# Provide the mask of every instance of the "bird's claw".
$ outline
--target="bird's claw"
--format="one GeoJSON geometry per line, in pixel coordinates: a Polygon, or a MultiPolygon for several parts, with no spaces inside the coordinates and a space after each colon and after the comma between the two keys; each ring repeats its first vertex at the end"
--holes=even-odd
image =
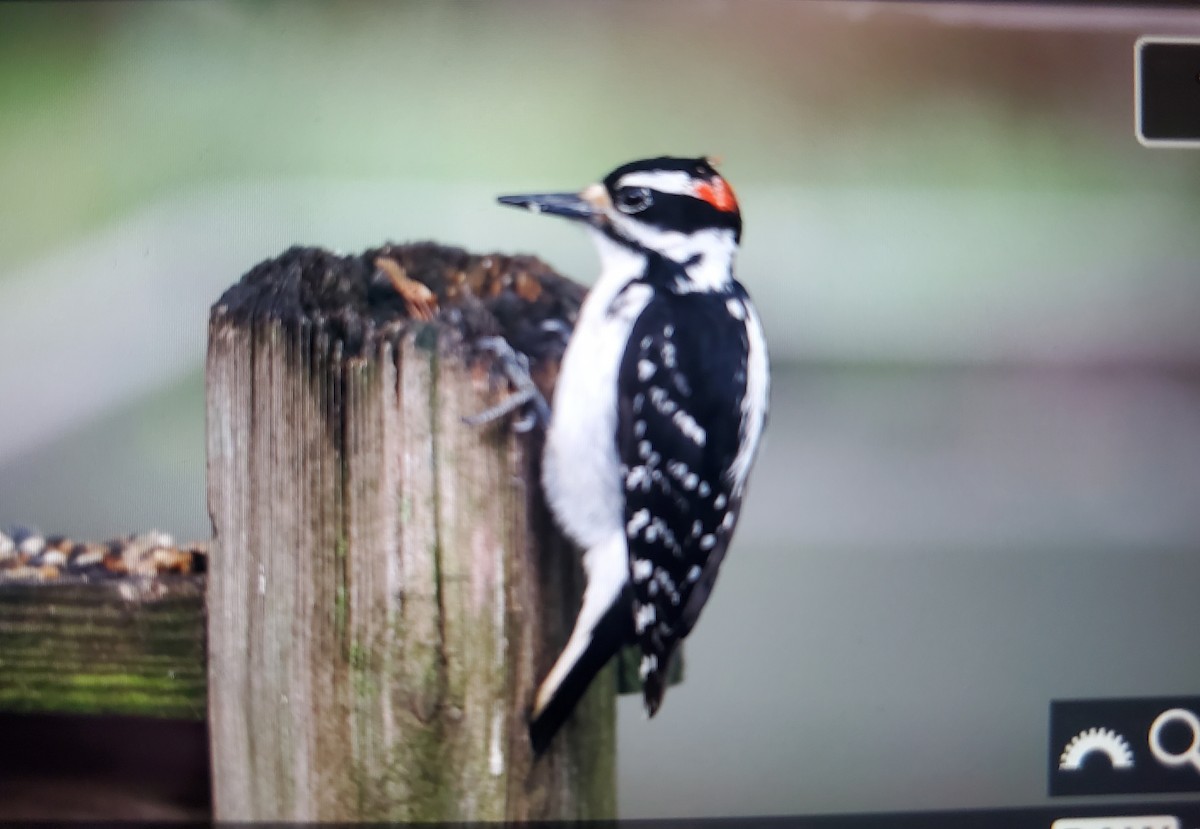
{"type": "Polygon", "coordinates": [[[564,351],[573,331],[572,326],[563,319],[549,318],[540,323],[540,329],[544,332],[554,336],[560,340],[561,346],[564,351]]]}
{"type": "Polygon", "coordinates": [[[528,405],[528,410],[512,422],[511,428],[517,433],[526,433],[539,426],[544,428],[549,424],[550,412],[548,404],[531,377],[528,356],[514,350],[502,336],[488,336],[476,341],[476,346],[495,355],[495,364],[515,389],[510,395],[495,405],[476,414],[463,417],[463,422],[472,427],[485,425],[528,405]]]}

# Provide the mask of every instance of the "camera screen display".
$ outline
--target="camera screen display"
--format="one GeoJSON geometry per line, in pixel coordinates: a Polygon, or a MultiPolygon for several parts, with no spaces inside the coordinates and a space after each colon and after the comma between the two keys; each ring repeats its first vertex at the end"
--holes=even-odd
{"type": "MultiPolygon", "coordinates": [[[[496,205],[499,194],[577,192],[627,161],[665,155],[712,158],[742,210],[736,275],[757,305],[771,359],[770,413],[737,528],[710,599],[684,647],[684,677],[650,720],[638,694],[617,698],[617,817],[680,818],[1091,807],[1200,793],[1200,257],[1200,154],[1138,141],[1193,139],[1200,97],[1196,48],[1158,53],[1137,39],[1200,37],[1200,12],[1176,5],[809,2],[794,0],[564,4],[539,1],[479,3],[206,3],[0,4],[0,527],[100,540],[156,528],[203,542],[212,532],[206,489],[205,352],[209,307],[251,267],[298,244],[352,253],[386,243],[432,240],[475,252],[533,253],[585,286],[597,282],[601,262],[581,229],[496,205]]],[[[0,777],[23,787],[19,757],[10,751],[0,777]]]]}

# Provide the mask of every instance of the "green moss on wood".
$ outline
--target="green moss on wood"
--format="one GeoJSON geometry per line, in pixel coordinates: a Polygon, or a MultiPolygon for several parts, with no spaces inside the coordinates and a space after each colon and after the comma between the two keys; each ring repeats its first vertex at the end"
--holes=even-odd
{"type": "Polygon", "coordinates": [[[344,642],[346,637],[348,606],[346,579],[346,561],[348,549],[348,542],[344,534],[339,534],[334,547],[334,561],[336,577],[336,582],[334,600],[334,626],[336,639],[340,642],[344,642]]]}
{"type": "Polygon", "coordinates": [[[202,577],[167,577],[156,582],[120,580],[3,586],[0,590],[0,710],[101,714],[131,714],[202,719],[206,709],[205,616],[202,577]]]}

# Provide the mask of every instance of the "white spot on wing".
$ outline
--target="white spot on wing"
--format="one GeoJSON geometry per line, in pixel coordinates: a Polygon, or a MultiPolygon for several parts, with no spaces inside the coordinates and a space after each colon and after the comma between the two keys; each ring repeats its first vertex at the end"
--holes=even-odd
{"type": "Polygon", "coordinates": [[[635,623],[636,633],[640,634],[649,626],[655,622],[656,618],[656,612],[654,604],[644,604],[639,607],[635,616],[635,623]]]}
{"type": "Polygon", "coordinates": [[[639,381],[645,382],[652,378],[656,371],[654,364],[649,359],[642,359],[638,361],[637,368],[639,381]]]}
{"type": "Polygon", "coordinates": [[[632,491],[639,488],[645,491],[649,488],[650,479],[645,466],[637,466],[630,470],[626,476],[625,485],[627,491],[632,491]]]}
{"type": "Polygon", "coordinates": [[[626,526],[627,536],[633,539],[642,528],[647,526],[650,521],[649,510],[644,508],[637,511],[630,519],[626,526]]]}
{"type": "Polygon", "coordinates": [[[637,582],[643,582],[651,576],[653,570],[653,566],[650,560],[641,558],[635,558],[631,567],[633,579],[637,582]]]}
{"type": "Polygon", "coordinates": [[[681,410],[676,412],[672,417],[672,421],[682,434],[687,437],[698,446],[704,446],[707,438],[706,432],[692,416],[686,412],[681,410]]]}
{"type": "Polygon", "coordinates": [[[661,387],[655,386],[650,389],[650,400],[657,410],[662,414],[669,415],[676,411],[678,407],[674,401],[670,400],[667,391],[661,387]]]}
{"type": "Polygon", "coordinates": [[[675,590],[675,585],[668,571],[664,568],[660,568],[655,571],[655,582],[661,585],[664,590],[671,591],[675,590]]]}
{"type": "Polygon", "coordinates": [[[664,366],[668,368],[674,368],[676,365],[676,350],[674,344],[669,342],[662,345],[661,354],[664,366]]]}

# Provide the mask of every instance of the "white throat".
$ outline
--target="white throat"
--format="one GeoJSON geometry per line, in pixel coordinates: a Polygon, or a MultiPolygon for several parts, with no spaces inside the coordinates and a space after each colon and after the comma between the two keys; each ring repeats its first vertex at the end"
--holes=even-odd
{"type": "Polygon", "coordinates": [[[596,228],[589,228],[591,236],[598,252],[601,264],[600,274],[590,293],[606,296],[606,301],[610,301],[630,282],[638,278],[645,272],[646,258],[641,252],[615,242],[604,233],[596,228]]]}
{"type": "MultiPolygon", "coordinates": [[[[687,289],[695,291],[715,291],[727,289],[732,279],[733,263],[738,247],[732,231],[727,229],[709,229],[687,234],[676,231],[661,231],[638,224],[618,215],[612,219],[622,233],[647,249],[652,250],[684,266],[688,281],[687,289]]],[[[592,235],[602,262],[602,278],[620,275],[623,284],[640,274],[644,266],[644,256],[615,242],[598,229],[592,229],[592,235]]]]}

